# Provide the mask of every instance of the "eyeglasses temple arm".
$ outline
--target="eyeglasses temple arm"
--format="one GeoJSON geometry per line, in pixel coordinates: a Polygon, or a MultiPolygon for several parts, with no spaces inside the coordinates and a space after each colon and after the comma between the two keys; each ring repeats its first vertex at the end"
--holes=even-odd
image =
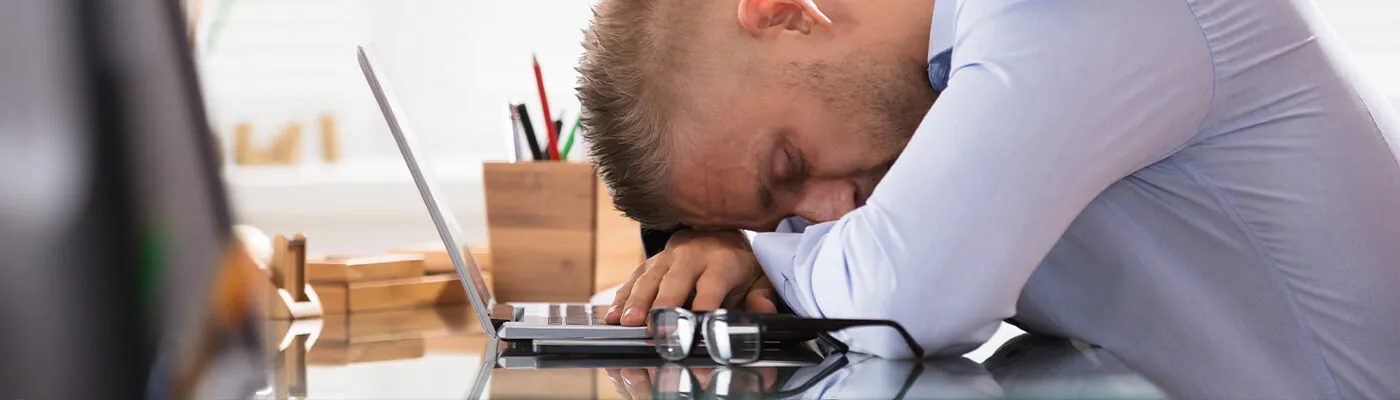
{"type": "Polygon", "coordinates": [[[893,321],[883,320],[879,320],[879,325],[884,325],[894,328],[903,338],[913,353],[916,359],[923,359],[925,354],[923,349],[911,335],[899,324],[893,321]]]}
{"type": "Polygon", "coordinates": [[[769,321],[772,328],[784,328],[784,330],[809,330],[827,332],[862,326],[884,326],[893,328],[900,334],[916,358],[920,359],[924,358],[924,350],[902,326],[894,321],[884,320],[851,320],[829,319],[799,319],[801,320],[769,321]]]}

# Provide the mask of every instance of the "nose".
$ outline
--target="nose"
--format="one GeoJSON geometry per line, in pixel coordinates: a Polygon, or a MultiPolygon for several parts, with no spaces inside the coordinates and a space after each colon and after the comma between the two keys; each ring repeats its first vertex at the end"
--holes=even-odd
{"type": "Polygon", "coordinates": [[[856,198],[857,191],[854,183],[843,181],[809,181],[803,188],[796,205],[795,213],[801,217],[815,223],[827,222],[837,220],[856,208],[856,198]]]}

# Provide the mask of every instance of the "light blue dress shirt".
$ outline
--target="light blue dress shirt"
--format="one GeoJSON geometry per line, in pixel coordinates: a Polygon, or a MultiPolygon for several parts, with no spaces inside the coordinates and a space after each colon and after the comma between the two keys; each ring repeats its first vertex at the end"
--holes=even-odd
{"type": "MultiPolygon", "coordinates": [[[[938,0],[935,9],[929,57],[952,48],[946,89],[867,204],[839,220],[805,227],[789,220],[793,233],[758,234],[752,244],[766,272],[787,302],[803,315],[892,319],[904,325],[931,354],[963,354],[988,339],[1003,319],[1013,318],[1028,330],[1071,337],[1099,345],[1178,395],[1190,397],[1390,398],[1400,396],[1400,169],[1392,135],[1400,133],[1395,112],[1354,73],[1349,58],[1311,1],[1293,0],[938,0]]],[[[859,350],[890,357],[910,355],[896,334],[875,328],[853,331],[844,338],[859,350]]]]}

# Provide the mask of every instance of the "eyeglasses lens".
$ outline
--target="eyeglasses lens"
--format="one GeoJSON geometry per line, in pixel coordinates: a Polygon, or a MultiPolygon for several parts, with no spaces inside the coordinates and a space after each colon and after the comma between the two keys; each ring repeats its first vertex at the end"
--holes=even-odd
{"type": "Polygon", "coordinates": [[[764,387],[761,376],[751,371],[740,369],[720,368],[713,372],[707,385],[707,391],[713,394],[718,398],[734,399],[745,398],[758,398],[763,391],[764,387]]]}
{"type": "Polygon", "coordinates": [[[653,340],[659,355],[664,359],[672,361],[678,361],[687,358],[694,343],[696,322],[694,316],[677,310],[658,310],[652,314],[651,327],[653,334],[653,340]]]}
{"type": "Polygon", "coordinates": [[[761,350],[760,328],[757,322],[745,317],[730,314],[714,316],[710,322],[706,337],[710,356],[717,362],[724,364],[744,364],[753,362],[758,360],[761,350]]]}
{"type": "Polygon", "coordinates": [[[662,399],[682,399],[693,398],[700,389],[694,377],[688,368],[676,365],[666,365],[657,372],[653,386],[655,398],[662,399]]]}

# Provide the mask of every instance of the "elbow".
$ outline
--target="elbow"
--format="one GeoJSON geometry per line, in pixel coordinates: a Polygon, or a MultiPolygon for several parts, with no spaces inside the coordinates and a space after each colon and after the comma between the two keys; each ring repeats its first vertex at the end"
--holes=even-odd
{"type": "MultiPolygon", "coordinates": [[[[1012,288],[1011,280],[973,271],[987,271],[986,264],[968,265],[955,255],[934,253],[932,249],[915,247],[904,230],[892,229],[899,224],[879,207],[867,207],[836,224],[822,241],[805,253],[813,255],[800,263],[814,266],[806,272],[814,305],[821,315],[832,318],[875,319],[897,322],[922,348],[924,356],[961,355],[976,348],[991,338],[1001,321],[1014,315],[1020,288],[1012,288]],[[952,268],[947,265],[965,265],[965,268],[952,268]]],[[[850,329],[849,334],[842,335],[853,350],[889,358],[908,358],[916,356],[896,329],[882,326],[850,329]]]]}
{"type": "MultiPolygon", "coordinates": [[[[995,333],[1001,321],[1014,315],[1014,310],[1003,310],[989,303],[973,305],[969,303],[974,299],[933,298],[928,294],[934,292],[926,289],[911,291],[888,291],[883,295],[871,295],[853,304],[854,318],[889,320],[899,324],[920,347],[924,357],[957,357],[972,351],[988,341],[995,333]]],[[[917,357],[904,338],[896,329],[885,327],[852,329],[847,342],[854,349],[884,358],[904,359],[917,357]]]]}

